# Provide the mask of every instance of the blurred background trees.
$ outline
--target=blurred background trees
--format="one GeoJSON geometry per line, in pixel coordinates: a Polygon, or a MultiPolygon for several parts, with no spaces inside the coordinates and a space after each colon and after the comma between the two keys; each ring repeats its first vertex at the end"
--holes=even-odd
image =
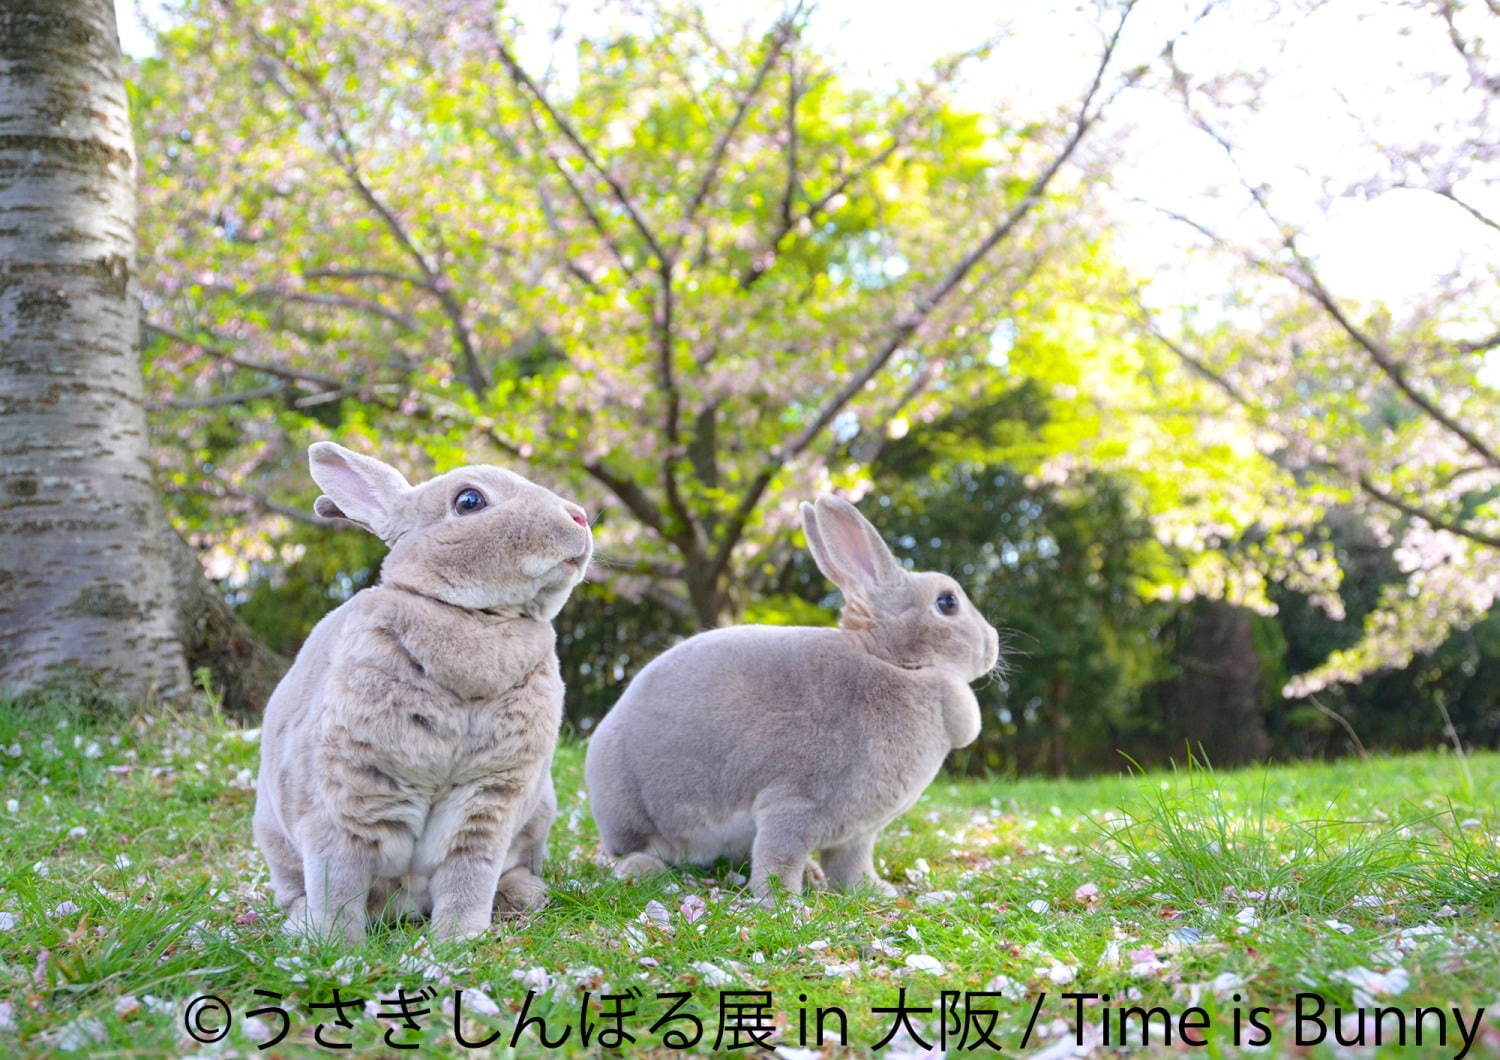
{"type": "MultiPolygon", "coordinates": [[[[424,474],[467,462],[498,461],[575,495],[595,513],[602,564],[559,621],[572,721],[585,731],[642,663],[693,629],[731,621],[832,622],[838,600],[802,553],[795,504],[826,488],[858,499],[907,562],[952,571],[1010,639],[1010,673],[981,690],[987,730],[956,768],[1077,771],[1178,757],[1192,744],[1217,763],[1443,742],[1446,721],[1469,743],[1500,740],[1497,487],[1495,143],[1488,111],[1499,82],[1483,3],[1369,4],[1349,25],[1369,24],[1398,62],[1325,65],[1333,102],[1317,122],[1338,151],[1273,162],[1294,64],[1351,17],[1322,4],[1115,4],[1042,12],[907,77],[869,77],[852,67],[818,9],[793,8],[750,20],[690,4],[504,9],[485,3],[192,0],[171,10],[134,86],[143,214],[142,305],[157,468],[169,508],[241,614],[271,647],[289,654],[322,612],[378,576],[379,544],[312,524],[304,445],[331,436],[424,474]],[[1347,211],[1397,193],[1447,213],[1427,230],[1450,253],[1413,294],[1350,283],[1347,211]],[[1075,29],[1051,94],[1031,84],[981,99],[973,85],[1064,24],[1075,29]],[[1431,92],[1431,120],[1398,126],[1393,98],[1431,92]],[[1356,70],[1386,90],[1339,100],[1356,70]]],[[[1383,248],[1394,272],[1412,235],[1393,226],[1383,248]]]]}

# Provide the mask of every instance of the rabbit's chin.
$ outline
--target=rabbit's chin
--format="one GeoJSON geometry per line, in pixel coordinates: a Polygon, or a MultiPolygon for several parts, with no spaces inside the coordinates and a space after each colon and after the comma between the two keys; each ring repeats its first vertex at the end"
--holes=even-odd
{"type": "Polygon", "coordinates": [[[551,619],[582,577],[587,561],[585,557],[545,565],[539,577],[524,571],[528,578],[527,582],[489,586],[477,585],[444,588],[441,597],[445,602],[473,610],[508,612],[512,611],[551,619]]]}
{"type": "Polygon", "coordinates": [[[531,557],[521,561],[520,570],[525,576],[534,579],[539,583],[548,584],[577,580],[586,566],[590,554],[586,551],[576,556],[561,560],[539,557],[531,557]]]}

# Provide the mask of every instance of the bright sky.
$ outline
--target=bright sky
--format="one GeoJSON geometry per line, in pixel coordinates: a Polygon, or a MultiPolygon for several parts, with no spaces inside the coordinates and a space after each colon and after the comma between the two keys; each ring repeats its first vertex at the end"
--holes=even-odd
{"type": "MultiPolygon", "coordinates": [[[[1500,233],[1484,229],[1452,204],[1424,192],[1390,192],[1376,198],[1339,197],[1325,213],[1315,173],[1340,190],[1365,175],[1369,136],[1390,144],[1441,138],[1443,117],[1458,112],[1454,95],[1421,79],[1426,72],[1455,70],[1454,55],[1436,19],[1364,0],[1338,0],[1309,15],[1294,11],[1271,17],[1277,0],[1236,0],[1196,27],[1176,50],[1176,59],[1191,75],[1257,67],[1269,71],[1258,113],[1235,132],[1251,176],[1280,191],[1288,219],[1305,227],[1330,285],[1345,297],[1379,299],[1398,306],[1421,300],[1436,278],[1453,272],[1491,283],[1500,272],[1500,233]],[[1364,129],[1348,118],[1346,100],[1355,100],[1374,126],[1364,129]]],[[[1199,267],[1185,267],[1185,233],[1150,207],[1127,205],[1138,199],[1204,220],[1219,229],[1249,235],[1257,223],[1216,145],[1184,123],[1178,106],[1156,94],[1139,93],[1121,98],[1110,119],[1120,162],[1115,168],[1120,249],[1128,264],[1150,276],[1168,297],[1211,293],[1192,288],[1217,279],[1199,267]]],[[[1005,29],[1001,5],[945,0],[824,0],[816,6],[811,32],[858,76],[884,80],[919,78],[935,59],[973,46],[1005,29]]],[[[1046,112],[1076,97],[1090,75],[1100,42],[1090,4],[1009,4],[1009,36],[964,78],[963,100],[979,108],[1003,103],[1009,113],[1046,112]]],[[[1125,64],[1151,59],[1173,28],[1184,25],[1203,0],[1140,0],[1122,49],[1125,64]]],[[[159,17],[163,0],[117,0],[125,51],[140,56],[152,47],[141,17],[159,17]]],[[[621,4],[585,0],[570,5],[577,24],[595,26],[618,17],[621,4]]],[[[537,27],[550,27],[554,0],[516,0],[510,10],[538,11],[537,27]]],[[[718,0],[709,6],[728,31],[743,18],[744,5],[718,0]]],[[[1460,187],[1500,214],[1500,193],[1460,187]]],[[[1500,358],[1492,381],[1500,385],[1500,358]]]]}

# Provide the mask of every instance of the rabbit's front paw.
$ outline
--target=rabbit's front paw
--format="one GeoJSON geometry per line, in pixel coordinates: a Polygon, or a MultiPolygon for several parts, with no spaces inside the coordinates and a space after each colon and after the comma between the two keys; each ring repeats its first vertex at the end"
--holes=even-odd
{"type": "Polygon", "coordinates": [[[444,915],[434,914],[432,922],[432,933],[437,940],[469,940],[481,937],[487,933],[492,921],[492,909],[486,908],[481,911],[469,911],[459,915],[444,915]]]}

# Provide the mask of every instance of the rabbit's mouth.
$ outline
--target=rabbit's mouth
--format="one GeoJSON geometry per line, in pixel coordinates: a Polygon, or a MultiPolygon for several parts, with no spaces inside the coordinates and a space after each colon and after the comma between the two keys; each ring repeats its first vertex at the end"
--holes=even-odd
{"type": "Polygon", "coordinates": [[[571,575],[576,575],[586,567],[591,557],[591,548],[584,548],[577,555],[567,558],[556,564],[554,569],[565,572],[571,575]]]}

